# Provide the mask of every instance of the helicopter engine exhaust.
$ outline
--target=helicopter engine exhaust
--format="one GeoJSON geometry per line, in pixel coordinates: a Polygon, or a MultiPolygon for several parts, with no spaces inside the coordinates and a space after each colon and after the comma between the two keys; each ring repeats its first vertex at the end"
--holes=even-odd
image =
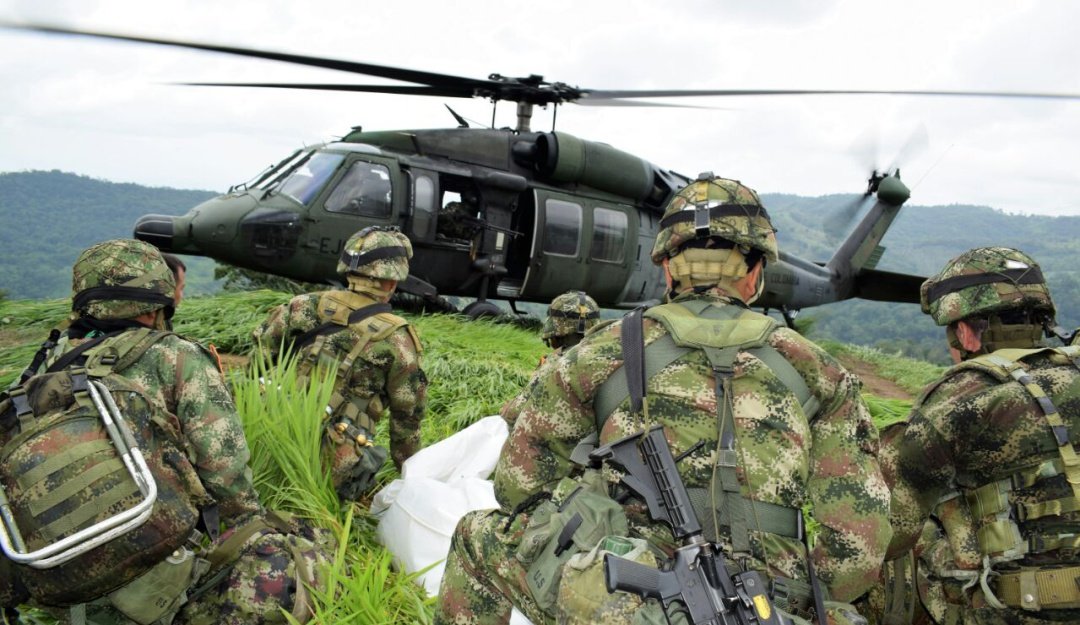
{"type": "Polygon", "coordinates": [[[563,132],[551,132],[538,135],[530,150],[515,146],[515,158],[520,161],[529,160],[533,169],[541,176],[557,183],[578,183],[600,190],[629,197],[655,208],[661,208],[674,190],[685,184],[685,180],[645,160],[603,143],[583,140],[563,132]]]}

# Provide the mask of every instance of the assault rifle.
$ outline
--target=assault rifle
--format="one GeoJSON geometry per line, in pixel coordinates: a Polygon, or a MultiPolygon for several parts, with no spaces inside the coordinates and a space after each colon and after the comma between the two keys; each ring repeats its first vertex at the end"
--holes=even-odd
{"type": "Polygon", "coordinates": [[[624,591],[659,600],[669,621],[668,610],[673,603],[680,603],[692,625],[790,625],[791,621],[776,610],[768,594],[766,583],[757,571],[741,571],[731,574],[722,552],[702,537],[702,529],[661,427],[657,425],[644,434],[632,435],[595,450],[589,456],[594,467],[606,462],[624,473],[622,483],[645,502],[651,519],[667,524],[680,544],[668,566],[657,569],[606,553],[604,563],[607,592],[624,591]]]}

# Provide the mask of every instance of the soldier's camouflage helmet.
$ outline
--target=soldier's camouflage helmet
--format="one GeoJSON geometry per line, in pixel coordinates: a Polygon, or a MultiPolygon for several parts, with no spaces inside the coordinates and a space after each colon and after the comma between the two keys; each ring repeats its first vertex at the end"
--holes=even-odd
{"type": "Polygon", "coordinates": [[[738,181],[713,176],[709,171],[700,175],[697,180],[677,192],[669,203],[661,220],[661,229],[656,238],[651,257],[654,264],[660,265],[664,258],[674,256],[691,240],[715,238],[730,242],[742,248],[759,250],[770,263],[779,259],[774,227],[756,192],[738,181]]]}
{"type": "Polygon", "coordinates": [[[91,247],[83,252],[74,263],[72,288],[73,292],[72,310],[81,315],[103,320],[114,319],[128,319],[163,308],[170,317],[174,306],[175,278],[158,249],[145,242],[129,239],[118,239],[104,242],[91,247]]]}
{"type": "Polygon", "coordinates": [[[920,292],[922,311],[930,315],[938,326],[946,326],[953,322],[971,317],[985,318],[993,314],[1011,310],[1028,310],[1047,313],[1047,317],[1053,317],[1055,309],[1039,265],[1030,257],[1019,250],[1003,247],[986,247],[973,249],[949,261],[940,272],[923,282],[920,292]]]}
{"type": "Polygon", "coordinates": [[[411,242],[398,228],[389,226],[370,226],[359,231],[350,237],[345,244],[336,270],[340,275],[357,274],[379,279],[402,281],[408,277],[409,269],[408,261],[413,255],[411,242]]]}
{"type": "Polygon", "coordinates": [[[562,337],[574,334],[583,334],[598,323],[600,315],[599,308],[595,300],[583,292],[579,291],[570,291],[556,297],[550,304],[541,334],[543,340],[548,341],[553,338],[562,337]]]}

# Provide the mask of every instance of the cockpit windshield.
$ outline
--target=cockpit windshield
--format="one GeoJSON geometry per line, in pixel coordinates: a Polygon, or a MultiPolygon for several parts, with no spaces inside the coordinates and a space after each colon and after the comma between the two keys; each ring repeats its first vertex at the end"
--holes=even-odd
{"type": "Polygon", "coordinates": [[[288,196],[305,205],[309,205],[328,182],[337,168],[346,156],[342,154],[326,152],[314,152],[310,157],[294,166],[294,168],[280,184],[279,192],[288,196]]]}

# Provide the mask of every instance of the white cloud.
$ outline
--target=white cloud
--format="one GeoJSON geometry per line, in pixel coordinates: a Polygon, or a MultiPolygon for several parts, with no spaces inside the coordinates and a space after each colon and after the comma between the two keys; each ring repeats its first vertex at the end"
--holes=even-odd
{"type": "MultiPolygon", "coordinates": [[[[871,1],[714,2],[710,0],[569,2],[423,1],[388,3],[346,1],[175,2],[0,0],[0,19],[33,19],[73,26],[327,56],[481,78],[493,72],[509,75],[543,74],[546,78],[594,88],[858,88],[1028,90],[1080,93],[1080,43],[1069,31],[1080,16],[1080,4],[1033,0],[1004,4],[918,0],[902,4],[871,1]]],[[[454,123],[438,98],[175,87],[172,81],[353,81],[348,74],[199,52],[1,31],[0,50],[0,170],[59,168],[110,179],[161,185],[224,189],[304,143],[328,139],[358,124],[370,129],[441,127],[454,123]]],[[[613,145],[689,175],[706,169],[741,179],[763,191],[818,194],[858,190],[873,163],[852,155],[852,144],[874,127],[881,132],[878,166],[889,163],[914,126],[926,124],[930,148],[902,165],[906,181],[917,182],[913,202],[986,204],[1016,211],[1080,214],[1080,102],[987,101],[938,98],[820,97],[704,99],[697,103],[722,110],[561,107],[559,129],[613,145]]],[[[483,101],[444,100],[465,117],[488,122],[492,107],[483,101]]],[[[513,124],[513,104],[501,104],[497,126],[513,124]]],[[[534,128],[549,129],[551,111],[536,111],[534,128]]]]}

